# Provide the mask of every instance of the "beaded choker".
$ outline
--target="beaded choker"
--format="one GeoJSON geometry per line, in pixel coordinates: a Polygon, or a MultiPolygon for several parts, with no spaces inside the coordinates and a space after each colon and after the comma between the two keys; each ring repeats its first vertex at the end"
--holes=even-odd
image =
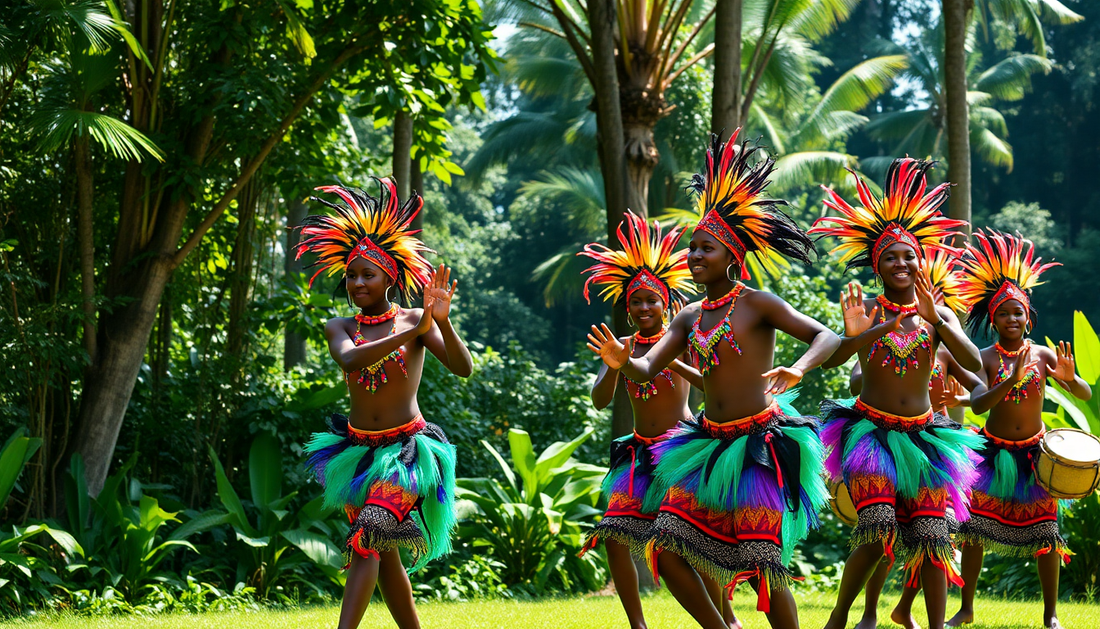
{"type": "Polygon", "coordinates": [[[903,315],[913,314],[917,312],[917,303],[915,300],[913,303],[904,305],[895,303],[890,300],[883,295],[879,295],[876,300],[885,310],[903,315]]]}
{"type": "Polygon", "coordinates": [[[657,334],[648,337],[642,336],[640,331],[634,334],[634,343],[640,345],[649,345],[657,343],[667,332],[667,327],[663,327],[657,334]]]}
{"type": "Polygon", "coordinates": [[[744,284],[738,282],[726,295],[712,302],[708,299],[704,298],[701,305],[704,310],[714,310],[725,306],[735,299],[744,288],[744,284]]]}
{"type": "MultiPolygon", "coordinates": [[[[404,347],[399,347],[375,363],[360,370],[357,380],[369,393],[375,393],[379,386],[388,382],[388,377],[385,370],[386,363],[392,361],[398,364],[403,374],[407,379],[407,369],[403,358],[404,354],[404,347]]],[[[373,318],[365,315],[356,315],[357,326],[353,341],[357,347],[368,342],[363,336],[360,330],[360,325],[365,322],[369,325],[374,325],[369,322],[372,318],[378,322],[388,320],[392,321],[391,328],[387,336],[395,334],[397,307],[395,303],[388,312],[373,318]],[[360,320],[361,316],[367,321],[360,320]]],[[[350,377],[354,372],[345,372],[345,382],[350,388],[350,377]]]]}
{"type": "MultiPolygon", "coordinates": [[[[995,349],[998,353],[999,365],[994,385],[1004,381],[1011,376],[1014,368],[1009,368],[1005,362],[1005,358],[1021,360],[1026,360],[1031,346],[1031,340],[1025,340],[1021,348],[1014,351],[1005,350],[999,343],[995,343],[995,349]]],[[[1019,404],[1028,397],[1028,390],[1033,383],[1037,390],[1041,385],[1041,379],[1037,366],[1028,369],[1022,379],[1012,386],[1004,399],[1012,403],[1019,404]]]]}
{"type": "Polygon", "coordinates": [[[360,325],[366,325],[371,326],[380,324],[395,318],[398,312],[398,306],[395,304],[391,304],[390,308],[385,312],[379,315],[365,315],[361,313],[357,313],[354,317],[357,322],[357,332],[360,325]]]}
{"type": "Polygon", "coordinates": [[[714,302],[714,306],[709,308],[705,299],[702,305],[704,309],[712,310],[728,303],[729,307],[723,319],[709,331],[704,332],[700,329],[701,313],[694,323],[688,339],[689,352],[697,364],[702,375],[708,375],[712,368],[719,364],[717,348],[722,339],[726,339],[739,356],[742,352],[734,337],[730,316],[733,312],[736,304],[736,300],[745,285],[739,283],[732,291],[722,298],[714,302]]]}

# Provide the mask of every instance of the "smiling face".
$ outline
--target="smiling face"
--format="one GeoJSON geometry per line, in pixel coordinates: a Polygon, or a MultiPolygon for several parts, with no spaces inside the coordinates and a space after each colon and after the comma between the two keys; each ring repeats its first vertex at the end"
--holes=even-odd
{"type": "Polygon", "coordinates": [[[705,285],[733,277],[738,277],[738,269],[731,269],[727,276],[727,268],[735,261],[732,252],[709,233],[698,229],[692,236],[689,244],[688,265],[694,282],[705,285]]]}
{"type": "Polygon", "coordinates": [[[642,332],[660,329],[664,322],[663,318],[665,306],[660,295],[650,289],[638,289],[632,293],[627,305],[629,314],[631,318],[642,332]]]}
{"type": "Polygon", "coordinates": [[[915,285],[915,276],[919,269],[919,259],[917,253],[911,246],[899,242],[891,245],[882,253],[878,261],[877,271],[885,287],[895,291],[905,291],[915,285]]]}
{"type": "Polygon", "coordinates": [[[1002,339],[1009,340],[1017,340],[1024,337],[1028,321],[1028,311],[1020,301],[1010,299],[1001,304],[994,312],[993,319],[993,325],[1002,339]]]}
{"type": "Polygon", "coordinates": [[[348,266],[345,272],[346,286],[349,298],[355,306],[367,312],[371,312],[387,301],[386,291],[394,282],[376,265],[361,257],[356,257],[348,266]]]}

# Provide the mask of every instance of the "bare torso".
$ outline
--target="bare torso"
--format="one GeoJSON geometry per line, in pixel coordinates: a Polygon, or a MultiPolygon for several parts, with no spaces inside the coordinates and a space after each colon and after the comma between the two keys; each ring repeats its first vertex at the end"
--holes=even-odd
{"type": "MultiPolygon", "coordinates": [[[[384,430],[405,424],[420,413],[416,397],[422,374],[425,357],[425,347],[419,335],[403,345],[404,372],[396,361],[389,359],[383,364],[387,382],[380,385],[373,394],[357,381],[361,373],[356,371],[346,376],[351,400],[350,422],[353,427],[363,430],[384,430]]],[[[360,326],[359,330],[366,341],[375,341],[390,335],[391,329],[396,333],[415,327],[420,318],[421,309],[401,309],[396,319],[396,327],[391,322],[370,326],[360,326]]],[[[342,318],[342,326],[351,340],[357,331],[355,318],[342,318]]]]}

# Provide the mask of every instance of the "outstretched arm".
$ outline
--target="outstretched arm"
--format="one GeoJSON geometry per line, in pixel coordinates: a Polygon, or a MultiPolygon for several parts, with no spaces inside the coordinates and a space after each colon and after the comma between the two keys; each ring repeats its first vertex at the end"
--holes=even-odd
{"type": "Polygon", "coordinates": [[[416,326],[407,330],[356,346],[354,342],[348,335],[341,320],[333,319],[326,324],[325,333],[331,356],[344,372],[349,373],[371,366],[381,360],[413,339],[428,332],[432,327],[432,306],[425,302],[425,307],[416,326]]]}
{"type": "Polygon", "coordinates": [[[874,305],[869,311],[864,301],[862,287],[850,282],[846,290],[842,292],[840,300],[844,321],[845,330],[838,349],[822,364],[823,368],[830,368],[842,365],[852,356],[865,346],[879,339],[900,326],[903,317],[898,317],[891,321],[886,321],[876,326],[873,323],[879,311],[879,305],[874,305]]]}
{"type": "Polygon", "coordinates": [[[1040,358],[1028,360],[1028,356],[1021,356],[1016,359],[1015,367],[1012,374],[1004,380],[991,387],[987,387],[987,378],[982,385],[971,391],[971,406],[974,413],[980,415],[990,410],[1005,398],[1012,387],[1023,379],[1029,369],[1036,366],[1040,363],[1040,358]]]}
{"type": "Polygon", "coordinates": [[[690,385],[700,390],[704,390],[703,378],[700,372],[694,367],[680,359],[676,359],[670,364],[670,369],[685,378],[690,385]]]}
{"type": "Polygon", "coordinates": [[[1090,399],[1092,394],[1091,387],[1076,373],[1075,360],[1072,351],[1072,344],[1060,341],[1056,352],[1049,352],[1054,356],[1048,355],[1048,360],[1053,358],[1054,367],[1050,369],[1048,361],[1048,373],[1061,387],[1079,399],[1086,401],[1090,399]]]}
{"type": "Polygon", "coordinates": [[[975,374],[962,368],[949,353],[944,356],[945,370],[945,384],[943,405],[949,408],[960,406],[971,406],[971,392],[984,385],[983,381],[975,374]]]}
{"type": "Polygon", "coordinates": [[[449,320],[449,310],[457,285],[457,279],[452,283],[450,279],[450,269],[441,264],[433,275],[424,295],[425,310],[431,302],[433,306],[431,317],[435,323],[424,337],[424,345],[446,368],[457,376],[465,378],[472,374],[472,358],[468,349],[449,320]]]}
{"type": "Polygon", "coordinates": [[[644,356],[636,358],[631,357],[633,343],[632,336],[624,346],[604,323],[600,327],[592,326],[592,331],[588,336],[588,347],[602,359],[611,369],[619,369],[630,378],[638,382],[647,382],[653,379],[687,349],[686,336],[687,325],[695,315],[694,309],[689,306],[683,309],[672,322],[667,332],[644,356]]]}
{"type": "Polygon", "coordinates": [[[780,394],[797,384],[807,372],[822,365],[840,346],[840,339],[836,334],[814,319],[796,310],[778,296],[762,291],[750,293],[749,297],[762,313],[762,318],[768,325],[810,345],[805,353],[790,367],[779,366],[761,375],[769,380],[769,387],[765,393],[780,394]]]}

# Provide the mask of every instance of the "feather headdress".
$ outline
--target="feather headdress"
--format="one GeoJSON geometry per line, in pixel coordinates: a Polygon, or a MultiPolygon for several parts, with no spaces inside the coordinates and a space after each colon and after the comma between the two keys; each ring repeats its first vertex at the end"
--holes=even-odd
{"type": "Polygon", "coordinates": [[[1018,235],[1014,236],[989,229],[973,233],[974,242],[969,245],[960,261],[960,297],[967,312],[967,325],[975,335],[985,326],[992,328],[993,316],[999,306],[1010,300],[1018,300],[1028,313],[1029,324],[1033,325],[1037,315],[1031,304],[1031,288],[1041,284],[1039,278],[1044,272],[1060,263],[1042,263],[1042,259],[1034,257],[1034,244],[1018,235]]]}
{"type": "Polygon", "coordinates": [[[827,207],[839,212],[841,216],[824,216],[815,222],[809,233],[836,237],[841,242],[832,252],[839,252],[848,269],[867,265],[877,271],[878,258],[892,244],[899,242],[910,245],[922,259],[937,249],[957,255],[961,252],[947,244],[947,238],[957,234],[955,228],[965,225],[965,221],[947,218],[938,210],[948,198],[950,184],[945,182],[927,192],[926,172],[933,166],[933,162],[905,157],[894,160],[888,169],[885,196],[879,200],[865,183],[853,172],[861,206],[853,207],[831,188],[822,186],[828,195],[824,202],[827,207]]]}
{"type": "Polygon", "coordinates": [[[958,257],[942,249],[937,249],[927,263],[927,269],[930,281],[934,288],[939,289],[943,297],[943,303],[954,312],[959,313],[963,312],[964,306],[959,294],[961,281],[957,267],[958,257]]]}
{"type": "Polygon", "coordinates": [[[687,250],[674,251],[682,232],[682,228],[674,228],[662,236],[660,225],[656,220],[651,226],[643,219],[629,210],[617,230],[617,237],[622,249],[611,249],[599,243],[588,244],[577,255],[589,257],[597,261],[585,271],[590,274],[584,285],[584,296],[590,304],[590,284],[603,286],[599,296],[612,302],[627,301],[634,292],[640,289],[648,289],[660,294],[670,314],[674,313],[688,301],[683,291],[690,291],[692,287],[691,275],[686,262],[687,250]]]}
{"type": "Polygon", "coordinates": [[[768,273],[779,274],[775,256],[781,254],[810,265],[816,253],[815,244],[780,207],[788,204],[783,200],[765,198],[764,193],[776,161],[770,157],[753,166],[749,165],[750,158],[762,147],[744,142],[737,144],[738,128],[724,144],[716,133],[711,135],[711,145],[707,152],[705,173],[694,175],[688,189],[698,194],[697,205],[701,218],[694,231],[703,230],[718,240],[732,252],[741,268],[741,279],[750,279],[745,262],[746,255],[752,251],[768,273]]]}
{"type": "Polygon", "coordinates": [[[321,214],[308,216],[303,220],[301,230],[303,238],[296,246],[296,260],[308,251],[318,256],[307,268],[320,267],[309,280],[309,286],[322,272],[331,276],[342,273],[356,257],[362,257],[376,265],[393,280],[399,291],[408,300],[423,288],[430,279],[432,267],[423,254],[433,252],[414,235],[419,232],[408,228],[423,205],[423,199],[415,193],[403,204],[399,203],[395,182],[391,178],[377,179],[380,185],[380,196],[376,198],[361,190],[334,185],[317,187],[319,191],[336,194],[344,203],[339,204],[315,197],[310,198],[334,210],[336,215],[321,214]]]}

